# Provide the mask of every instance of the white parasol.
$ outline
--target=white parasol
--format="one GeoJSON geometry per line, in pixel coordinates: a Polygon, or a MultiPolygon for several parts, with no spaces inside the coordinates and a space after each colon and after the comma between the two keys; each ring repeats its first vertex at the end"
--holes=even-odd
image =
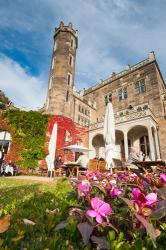
{"type": "Polygon", "coordinates": [[[48,158],[45,160],[49,162],[48,166],[49,165],[50,166],[50,170],[51,172],[54,168],[54,164],[55,154],[56,149],[57,135],[57,123],[55,123],[53,127],[53,128],[50,139],[48,148],[49,154],[46,158],[48,158]]]}
{"type": "Polygon", "coordinates": [[[72,145],[70,145],[63,148],[63,149],[67,150],[71,150],[73,152],[86,152],[91,151],[91,150],[87,148],[80,145],[74,144],[72,145]]]}
{"type": "Polygon", "coordinates": [[[115,143],[115,120],[114,116],[113,107],[111,102],[110,101],[107,105],[105,114],[104,125],[104,131],[105,149],[105,159],[109,168],[111,169],[111,173],[112,172],[112,168],[114,155],[115,143]]]}

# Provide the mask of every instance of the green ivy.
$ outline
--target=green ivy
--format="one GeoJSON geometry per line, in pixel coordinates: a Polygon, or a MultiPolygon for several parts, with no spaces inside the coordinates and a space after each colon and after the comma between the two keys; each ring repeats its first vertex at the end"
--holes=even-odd
{"type": "Polygon", "coordinates": [[[29,111],[29,112],[17,110],[10,110],[4,113],[4,117],[7,118],[8,122],[13,128],[18,137],[19,141],[21,142],[22,148],[21,155],[22,159],[19,163],[20,165],[30,167],[28,168],[33,168],[37,166],[37,164],[38,160],[43,159],[45,156],[45,152],[44,148],[46,135],[46,131],[48,123],[48,115],[44,115],[36,111],[29,111]]]}

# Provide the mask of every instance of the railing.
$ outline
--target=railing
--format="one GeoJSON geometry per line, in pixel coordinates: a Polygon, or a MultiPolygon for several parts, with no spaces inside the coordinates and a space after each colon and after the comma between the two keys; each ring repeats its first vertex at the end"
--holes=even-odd
{"type": "MultiPolygon", "coordinates": [[[[135,111],[129,111],[122,115],[118,114],[120,115],[115,115],[115,124],[117,124],[128,121],[145,117],[150,116],[155,120],[155,116],[154,115],[150,109],[145,109],[147,110],[142,110],[138,111],[134,110],[135,111]]],[[[91,124],[90,123],[89,130],[92,130],[102,128],[104,127],[104,120],[102,120],[95,123],[91,124]]]]}

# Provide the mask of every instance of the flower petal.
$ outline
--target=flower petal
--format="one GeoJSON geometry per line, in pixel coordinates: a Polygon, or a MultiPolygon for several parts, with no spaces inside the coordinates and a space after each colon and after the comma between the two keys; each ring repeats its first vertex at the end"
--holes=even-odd
{"type": "Polygon", "coordinates": [[[157,200],[157,194],[153,193],[151,193],[147,195],[146,198],[147,202],[146,203],[150,205],[156,202],[157,200]]]}
{"type": "Polygon", "coordinates": [[[96,197],[97,198],[92,198],[91,200],[91,204],[92,208],[96,211],[98,211],[98,210],[105,202],[96,197]]]}
{"type": "Polygon", "coordinates": [[[97,214],[96,219],[96,220],[100,225],[103,221],[102,216],[99,214],[97,214]]]}
{"type": "Polygon", "coordinates": [[[104,203],[98,210],[98,213],[103,216],[105,217],[111,214],[112,213],[112,209],[110,205],[108,203],[104,203]]]}
{"type": "Polygon", "coordinates": [[[93,210],[89,210],[86,212],[86,216],[87,215],[93,218],[97,216],[97,213],[93,210]]]}

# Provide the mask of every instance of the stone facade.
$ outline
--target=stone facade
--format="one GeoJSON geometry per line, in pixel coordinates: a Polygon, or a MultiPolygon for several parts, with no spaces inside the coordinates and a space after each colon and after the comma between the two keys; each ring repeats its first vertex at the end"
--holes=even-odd
{"type": "Polygon", "coordinates": [[[78,92],[74,91],[74,73],[76,56],[77,40],[77,33],[73,30],[71,22],[67,27],[62,22],[55,32],[54,41],[54,49],[52,59],[53,65],[51,66],[49,82],[48,93],[45,108],[46,113],[57,115],[62,115],[71,119],[82,126],[89,128],[89,146],[92,150],[90,154],[91,158],[95,156],[102,156],[104,148],[103,133],[103,120],[105,112],[106,103],[111,99],[114,109],[116,124],[116,142],[117,158],[127,159],[131,146],[138,146],[147,155],[153,159],[157,159],[161,158],[166,160],[166,142],[165,137],[166,119],[166,87],[153,51],[149,53],[148,58],[132,66],[128,65],[122,72],[118,73],[113,72],[110,78],[103,81],[88,89],[78,92]],[[70,74],[70,83],[68,76],[70,74]]]}

